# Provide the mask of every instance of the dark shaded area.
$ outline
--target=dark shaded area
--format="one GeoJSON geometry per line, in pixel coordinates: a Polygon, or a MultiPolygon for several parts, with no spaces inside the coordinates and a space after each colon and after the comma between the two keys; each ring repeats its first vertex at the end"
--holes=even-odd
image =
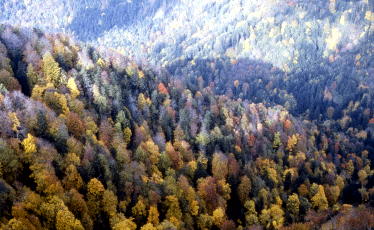
{"type": "Polygon", "coordinates": [[[26,95],[26,96],[30,96],[30,90],[29,85],[27,79],[26,72],[27,68],[26,64],[22,61],[23,59],[23,49],[24,44],[16,44],[20,46],[18,47],[13,47],[6,41],[0,37],[0,42],[2,42],[5,46],[9,52],[8,51],[7,56],[10,60],[10,64],[14,73],[14,77],[17,79],[20,84],[22,88],[22,93],[26,95]]]}
{"type": "Polygon", "coordinates": [[[23,55],[19,56],[20,57],[15,58],[15,61],[18,61],[17,67],[16,68],[15,75],[20,84],[22,88],[22,93],[26,95],[27,96],[31,96],[31,94],[29,84],[28,82],[26,72],[27,74],[27,67],[25,63],[23,62],[22,61],[23,55]]]}
{"type": "Polygon", "coordinates": [[[1,178],[0,180],[0,215],[4,217],[9,217],[11,212],[10,210],[11,210],[12,205],[11,205],[13,201],[16,197],[15,196],[15,192],[13,188],[3,180],[1,178]]]}
{"type": "Polygon", "coordinates": [[[23,167],[22,173],[17,179],[17,180],[22,182],[23,184],[24,185],[34,191],[36,190],[37,185],[32,177],[31,179],[30,176],[33,173],[30,168],[30,164],[24,164],[23,167]]]}
{"type": "Polygon", "coordinates": [[[362,198],[361,193],[357,190],[361,188],[361,185],[359,184],[349,184],[343,189],[342,194],[342,199],[344,203],[349,204],[361,204],[362,202],[362,198]]]}
{"type": "MultiPolygon", "coordinates": [[[[240,202],[239,196],[235,195],[232,195],[230,200],[227,201],[227,209],[231,211],[229,212],[227,212],[228,218],[232,220],[234,220],[239,219],[244,220],[244,213],[242,209],[238,208],[238,204],[240,204],[241,200],[240,202]]],[[[238,194],[238,191],[239,181],[235,179],[236,178],[232,175],[230,175],[227,181],[231,186],[231,190],[232,194],[238,194]]]]}

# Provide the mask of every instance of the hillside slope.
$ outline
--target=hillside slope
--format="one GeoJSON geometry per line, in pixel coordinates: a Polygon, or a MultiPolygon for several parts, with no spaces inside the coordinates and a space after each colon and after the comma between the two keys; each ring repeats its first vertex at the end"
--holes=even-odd
{"type": "Polygon", "coordinates": [[[366,229],[374,227],[374,173],[372,163],[374,159],[374,83],[373,2],[364,1],[264,1],[186,0],[168,4],[164,1],[92,1],[88,3],[56,0],[46,4],[31,0],[1,2],[0,7],[19,13],[2,15],[2,21],[20,26],[0,25],[0,229],[259,229],[366,229]],[[21,26],[33,17],[31,27],[21,26]]]}
{"type": "Polygon", "coordinates": [[[317,229],[332,226],[344,226],[350,228],[373,226],[374,212],[370,206],[373,200],[374,172],[370,163],[373,159],[373,111],[362,103],[350,104],[342,120],[334,120],[334,106],[326,112],[327,121],[323,125],[295,117],[280,105],[270,106],[241,99],[230,99],[230,95],[218,95],[213,92],[214,83],[205,86],[203,78],[184,82],[164,71],[137,64],[130,58],[103,47],[98,49],[77,42],[64,34],[44,34],[40,31],[2,25],[0,31],[0,214],[0,229],[202,229],[283,228],[317,229]],[[359,127],[351,117],[364,108],[359,127]]]}

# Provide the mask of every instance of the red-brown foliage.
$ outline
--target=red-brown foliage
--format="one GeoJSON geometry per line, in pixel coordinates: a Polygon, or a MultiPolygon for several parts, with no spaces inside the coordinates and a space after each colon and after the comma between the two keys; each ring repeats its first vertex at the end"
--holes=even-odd
{"type": "Polygon", "coordinates": [[[158,90],[160,93],[169,94],[167,89],[166,88],[163,83],[159,83],[158,88],[158,90]]]}
{"type": "Polygon", "coordinates": [[[218,206],[218,197],[216,185],[216,181],[213,177],[209,176],[209,177],[203,179],[198,185],[198,192],[200,196],[206,203],[207,208],[209,213],[213,213],[213,212],[218,206]]]}
{"type": "Polygon", "coordinates": [[[85,132],[85,127],[84,123],[79,116],[79,115],[73,112],[69,112],[69,113],[66,119],[66,124],[69,131],[72,134],[78,139],[80,139],[81,135],[85,132]]]}
{"type": "Polygon", "coordinates": [[[309,223],[294,223],[286,227],[282,228],[284,230],[306,230],[313,229],[312,226],[312,224],[308,222],[309,223]]]}
{"type": "Polygon", "coordinates": [[[149,200],[150,206],[157,206],[161,201],[161,196],[156,192],[151,190],[150,192],[149,190],[149,200]]]}
{"type": "Polygon", "coordinates": [[[284,126],[287,131],[290,129],[292,123],[291,122],[289,119],[286,119],[284,122],[284,126]]]}
{"type": "Polygon", "coordinates": [[[328,216],[328,211],[320,212],[317,213],[317,212],[313,210],[310,210],[306,213],[305,220],[309,222],[310,221],[313,226],[318,226],[325,222],[328,216]]]}
{"type": "Polygon", "coordinates": [[[66,205],[70,208],[68,209],[71,210],[75,216],[83,216],[83,214],[87,213],[88,209],[87,205],[84,199],[84,196],[77,191],[77,190],[73,188],[73,189],[70,190],[69,194],[68,194],[70,199],[69,200],[66,205]]]}
{"type": "Polygon", "coordinates": [[[238,163],[233,154],[231,154],[226,158],[228,158],[228,162],[229,176],[232,175],[233,175],[235,179],[239,179],[238,178],[240,171],[240,167],[238,163]]]}
{"type": "Polygon", "coordinates": [[[374,226],[374,212],[372,208],[370,208],[360,207],[356,209],[352,209],[349,211],[347,216],[343,216],[340,221],[343,225],[347,226],[347,229],[372,229],[374,226]]]}
{"type": "Polygon", "coordinates": [[[227,230],[236,229],[236,226],[233,220],[225,220],[222,224],[220,229],[223,230],[227,230]]]}
{"type": "Polygon", "coordinates": [[[172,164],[172,166],[175,170],[179,170],[179,168],[181,161],[181,156],[179,152],[175,150],[171,142],[168,142],[166,145],[166,151],[170,160],[171,160],[172,164]]]}
{"type": "Polygon", "coordinates": [[[114,130],[112,124],[111,125],[107,119],[102,119],[102,120],[99,127],[99,139],[104,142],[104,143],[106,146],[110,146],[114,135],[114,130]]]}
{"type": "Polygon", "coordinates": [[[135,131],[135,136],[134,140],[136,145],[139,146],[141,142],[145,141],[146,135],[144,132],[144,129],[140,128],[142,127],[136,126],[135,131]]]}

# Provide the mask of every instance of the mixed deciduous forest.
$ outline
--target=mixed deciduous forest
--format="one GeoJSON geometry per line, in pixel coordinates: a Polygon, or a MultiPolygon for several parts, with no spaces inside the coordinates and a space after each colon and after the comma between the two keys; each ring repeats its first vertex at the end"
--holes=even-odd
{"type": "MultiPolygon", "coordinates": [[[[169,31],[152,33],[157,24],[148,27],[155,42],[115,47],[116,39],[108,46],[108,32],[103,38],[103,45],[83,43],[69,33],[48,33],[40,29],[0,24],[0,229],[115,229],[143,230],[191,229],[374,229],[374,146],[374,91],[373,42],[374,14],[369,9],[371,3],[360,1],[359,5],[332,1],[322,4],[326,9],[321,11],[316,24],[303,23],[312,16],[297,13],[289,25],[278,22],[279,18],[263,20],[256,14],[250,17],[260,18],[248,36],[258,35],[247,40],[245,34],[232,33],[229,40],[214,44],[204,43],[204,26],[175,43],[175,47],[165,39],[181,27],[176,21],[169,31]],[[294,50],[284,59],[267,56],[263,46],[279,42],[279,49],[294,50]],[[303,31],[301,39],[314,39],[309,32],[324,34],[322,39],[303,44],[292,37],[296,30],[303,31]],[[349,25],[354,32],[343,36],[344,25],[349,25]],[[274,22],[280,25],[280,31],[266,29],[274,22]],[[359,8],[358,15],[349,11],[349,5],[359,8]],[[349,24],[355,17],[363,24],[349,24]],[[135,54],[136,46],[142,52],[144,56],[135,54]],[[263,58],[246,57],[246,52],[263,58]],[[266,31],[267,41],[259,31],[266,31]],[[192,39],[198,42],[186,45],[192,39]],[[220,55],[214,51],[223,48],[220,55]]],[[[278,8],[281,13],[295,6],[303,7],[302,1],[289,1],[286,8],[278,8]]],[[[205,12],[227,1],[206,2],[205,12]]],[[[235,11],[227,2],[227,8],[219,8],[216,16],[235,11]]],[[[248,25],[244,22],[225,31],[230,33],[248,25]]],[[[134,9],[138,14],[154,12],[149,8],[134,9]]],[[[163,14],[173,14],[173,10],[161,5],[163,14]]],[[[26,6],[34,6],[35,2],[25,1],[26,6]]],[[[268,12],[260,7],[258,14],[268,12]]],[[[153,21],[160,17],[157,10],[153,21]]],[[[141,41],[140,36],[131,42],[141,41]]]]}

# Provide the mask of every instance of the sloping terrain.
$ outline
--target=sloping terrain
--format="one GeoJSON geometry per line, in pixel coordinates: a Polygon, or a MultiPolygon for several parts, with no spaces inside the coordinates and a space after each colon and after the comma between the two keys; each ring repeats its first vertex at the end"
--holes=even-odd
{"type": "Polygon", "coordinates": [[[100,43],[117,49],[121,53],[135,57],[138,62],[150,63],[157,68],[164,68],[174,77],[187,81],[197,82],[201,75],[206,87],[212,82],[216,83],[213,89],[216,94],[225,94],[255,102],[265,102],[271,105],[282,104],[295,116],[301,116],[314,120],[322,121],[326,118],[325,113],[331,105],[335,108],[334,117],[342,120],[350,103],[365,103],[363,110],[359,109],[360,114],[368,107],[372,107],[371,101],[364,98],[373,92],[372,54],[373,50],[373,3],[368,1],[311,1],[307,3],[303,1],[198,1],[200,2],[182,1],[166,13],[161,7],[153,17],[146,17],[131,26],[112,29],[99,39],[100,43]],[[239,85],[233,85],[236,80],[239,85]]]}
{"type": "MultiPolygon", "coordinates": [[[[160,1],[105,1],[76,5],[66,2],[71,11],[49,5],[39,5],[46,13],[35,15],[36,21],[44,23],[42,29],[5,25],[0,27],[0,229],[257,229],[369,229],[374,227],[374,172],[372,164],[374,158],[373,51],[373,25],[372,1],[329,1],[325,3],[298,1],[218,1],[180,1],[175,4],[165,4],[160,1]],[[76,31],[76,37],[63,33],[46,33],[63,27],[76,31]],[[104,15],[117,13],[115,8],[134,13],[112,19],[104,15]],[[91,40],[91,45],[76,39],[91,40]],[[94,26],[97,21],[103,28],[94,26]],[[50,18],[58,15],[56,22],[50,18]]],[[[8,2],[1,6],[25,16],[2,15],[10,24],[32,16],[38,1],[8,2]]]]}

